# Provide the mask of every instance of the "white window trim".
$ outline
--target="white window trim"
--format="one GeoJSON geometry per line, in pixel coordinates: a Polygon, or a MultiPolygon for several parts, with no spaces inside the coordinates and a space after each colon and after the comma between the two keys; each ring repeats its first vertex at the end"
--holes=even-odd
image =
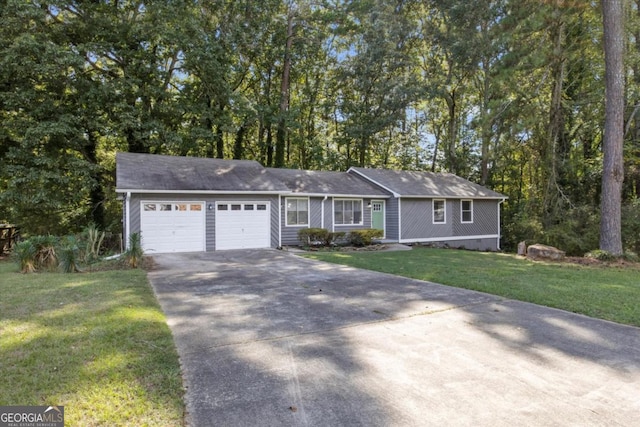
{"type": "Polygon", "coordinates": [[[364,206],[363,199],[353,198],[334,198],[332,205],[333,211],[332,216],[333,214],[332,221],[335,227],[340,227],[358,226],[364,224],[364,206]],[[337,224],[335,220],[335,201],[356,201],[360,202],[361,208],[360,213],[361,211],[361,217],[359,223],[337,224]]]}
{"type": "Polygon", "coordinates": [[[468,224],[473,223],[474,221],[474,204],[472,199],[464,199],[460,201],[460,219],[461,223],[468,224]],[[464,221],[463,211],[463,202],[469,202],[470,204],[471,221],[464,221]]]}
{"type": "Polygon", "coordinates": [[[433,199],[432,202],[432,223],[435,225],[441,225],[446,224],[447,212],[447,208],[446,199],[433,199]],[[436,221],[435,216],[435,203],[438,202],[442,202],[444,207],[444,214],[443,216],[444,220],[440,222],[441,221],[436,221]]]}
{"type": "Polygon", "coordinates": [[[284,206],[285,214],[285,226],[292,227],[309,227],[310,213],[310,203],[308,197],[285,197],[285,202],[284,206]],[[289,200],[306,200],[307,206],[307,223],[303,224],[289,224],[288,219],[288,208],[287,210],[289,200]]]}

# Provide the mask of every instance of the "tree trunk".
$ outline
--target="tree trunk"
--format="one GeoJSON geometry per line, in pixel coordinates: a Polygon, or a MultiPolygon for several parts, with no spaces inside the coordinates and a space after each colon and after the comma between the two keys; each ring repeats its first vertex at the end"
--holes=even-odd
{"type": "Polygon", "coordinates": [[[624,40],[624,29],[623,0],[602,0],[604,39],[605,67],[605,122],[603,148],[604,157],[603,162],[602,193],[600,233],[600,249],[620,256],[623,252],[621,234],[621,195],[624,176],[623,161],[624,105],[624,66],[623,62],[624,40]]]}
{"type": "Polygon", "coordinates": [[[91,176],[94,183],[91,187],[90,193],[91,209],[90,213],[91,219],[99,229],[104,230],[105,226],[105,209],[104,205],[105,201],[105,196],[103,188],[102,179],[97,154],[98,141],[95,133],[91,130],[87,130],[88,140],[88,144],[86,148],[86,156],[94,168],[92,169],[91,176]]]}
{"type": "Polygon", "coordinates": [[[447,103],[448,111],[448,124],[447,147],[445,151],[446,166],[449,172],[454,174],[458,173],[457,169],[458,163],[456,150],[457,140],[457,122],[456,118],[457,110],[456,97],[457,95],[455,89],[445,95],[445,99],[447,103]]]}
{"type": "Polygon", "coordinates": [[[286,114],[289,108],[290,69],[291,65],[290,52],[292,47],[293,35],[293,13],[290,11],[287,18],[287,36],[284,57],[283,72],[281,86],[280,109],[280,117],[278,122],[276,138],[275,163],[275,168],[281,168],[285,166],[285,161],[286,125],[286,114]]]}
{"type": "MultiPolygon", "coordinates": [[[[547,225],[555,219],[557,209],[558,193],[558,165],[557,154],[559,142],[565,127],[563,105],[564,85],[566,69],[565,45],[566,31],[566,25],[562,17],[558,16],[558,21],[552,28],[552,38],[554,42],[553,57],[551,65],[551,70],[553,77],[553,82],[547,132],[546,145],[542,148],[544,165],[543,177],[546,171],[545,186],[543,204],[543,222],[547,225]]],[[[560,13],[556,7],[555,13],[560,13]]]]}
{"type": "Polygon", "coordinates": [[[234,150],[233,159],[242,159],[244,150],[244,136],[246,132],[246,122],[243,122],[237,131],[234,146],[234,150]]]}

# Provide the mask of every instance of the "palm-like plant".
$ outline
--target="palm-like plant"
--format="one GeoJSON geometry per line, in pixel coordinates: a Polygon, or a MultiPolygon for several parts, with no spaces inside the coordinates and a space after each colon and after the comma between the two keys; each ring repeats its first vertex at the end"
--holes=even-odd
{"type": "Polygon", "coordinates": [[[140,233],[134,233],[130,235],[129,242],[129,246],[126,252],[125,251],[125,256],[130,267],[137,268],[142,260],[144,253],[141,244],[141,237],[140,233]]]}

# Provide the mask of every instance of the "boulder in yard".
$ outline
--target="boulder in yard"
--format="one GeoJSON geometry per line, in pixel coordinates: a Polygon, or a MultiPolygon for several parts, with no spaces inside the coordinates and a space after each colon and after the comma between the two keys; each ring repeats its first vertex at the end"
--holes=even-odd
{"type": "Polygon", "coordinates": [[[561,260],[565,258],[565,252],[554,247],[540,244],[535,244],[528,246],[527,251],[527,257],[533,259],[538,259],[561,260]]]}

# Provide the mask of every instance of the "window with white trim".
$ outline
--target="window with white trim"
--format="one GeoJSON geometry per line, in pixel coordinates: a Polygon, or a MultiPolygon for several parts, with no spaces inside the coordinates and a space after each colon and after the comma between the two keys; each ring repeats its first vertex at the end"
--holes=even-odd
{"type": "Polygon", "coordinates": [[[444,199],[434,199],[432,207],[433,215],[433,224],[446,224],[446,203],[444,199]]]}
{"type": "Polygon", "coordinates": [[[309,202],[308,198],[286,198],[286,226],[304,226],[308,225],[308,208],[309,202]]]}
{"type": "Polygon", "coordinates": [[[334,200],[334,225],[362,225],[362,199],[340,199],[338,200],[334,200]]]}
{"type": "Polygon", "coordinates": [[[461,203],[461,223],[473,223],[473,201],[471,200],[462,200],[461,203]]]}

